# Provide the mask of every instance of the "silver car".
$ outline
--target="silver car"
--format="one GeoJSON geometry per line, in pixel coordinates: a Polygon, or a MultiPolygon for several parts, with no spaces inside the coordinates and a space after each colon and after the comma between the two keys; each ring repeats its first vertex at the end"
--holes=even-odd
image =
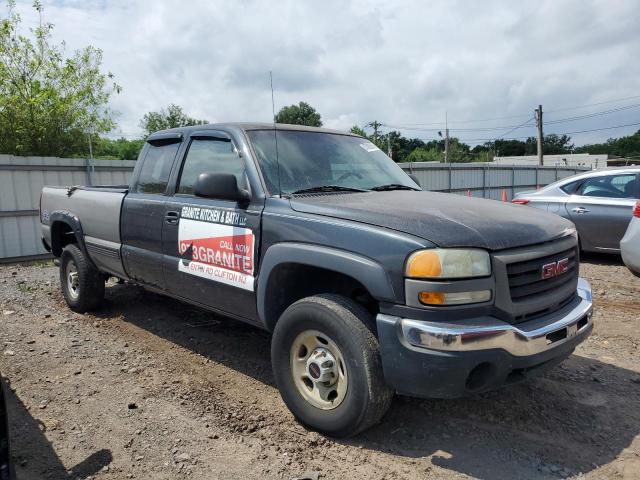
{"type": "Polygon", "coordinates": [[[636,201],[640,198],[640,167],[620,168],[592,171],[566,178],[535,191],[517,193],[514,197],[513,202],[545,210],[557,214],[574,222],[578,231],[581,249],[585,251],[594,251],[620,254],[620,242],[628,227],[636,201]]]}
{"type": "Polygon", "coordinates": [[[620,242],[622,258],[625,264],[631,272],[640,278],[640,199],[633,210],[633,217],[622,240],[620,242]]]}

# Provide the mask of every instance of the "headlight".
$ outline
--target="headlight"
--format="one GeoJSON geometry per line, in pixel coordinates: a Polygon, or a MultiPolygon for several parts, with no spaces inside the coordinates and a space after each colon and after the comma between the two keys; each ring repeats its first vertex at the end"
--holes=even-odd
{"type": "Polygon", "coordinates": [[[435,279],[449,279],[490,276],[491,272],[490,258],[487,251],[479,249],[429,249],[415,252],[409,256],[406,266],[405,276],[412,278],[435,279]]]}

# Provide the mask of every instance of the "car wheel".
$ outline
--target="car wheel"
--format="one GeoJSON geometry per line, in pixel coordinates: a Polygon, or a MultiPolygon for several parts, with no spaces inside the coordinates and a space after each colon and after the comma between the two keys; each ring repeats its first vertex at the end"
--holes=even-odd
{"type": "Polygon", "coordinates": [[[9,430],[7,404],[6,403],[4,393],[4,387],[5,381],[0,374],[0,480],[10,480],[16,477],[11,460],[11,452],[9,442],[9,430]]]}
{"type": "Polygon", "coordinates": [[[272,339],[271,352],[274,376],[284,402],[299,421],[310,428],[334,437],[346,437],[354,435],[378,423],[390,406],[394,392],[384,382],[378,341],[371,329],[372,320],[370,314],[356,302],[338,295],[318,295],[300,300],[288,307],[277,322],[272,339]]]}
{"type": "Polygon", "coordinates": [[[60,263],[60,278],[62,293],[69,307],[74,311],[82,313],[99,308],[103,301],[105,290],[105,283],[104,278],[100,272],[91,264],[83,252],[74,244],[70,244],[65,247],[62,253],[60,263]]]}

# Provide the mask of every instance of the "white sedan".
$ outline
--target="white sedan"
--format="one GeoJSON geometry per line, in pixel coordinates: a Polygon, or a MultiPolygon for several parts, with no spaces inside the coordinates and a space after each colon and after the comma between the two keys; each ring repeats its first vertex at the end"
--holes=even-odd
{"type": "Polygon", "coordinates": [[[622,259],[627,266],[635,275],[640,277],[640,201],[638,201],[633,211],[633,217],[620,244],[622,259]]]}

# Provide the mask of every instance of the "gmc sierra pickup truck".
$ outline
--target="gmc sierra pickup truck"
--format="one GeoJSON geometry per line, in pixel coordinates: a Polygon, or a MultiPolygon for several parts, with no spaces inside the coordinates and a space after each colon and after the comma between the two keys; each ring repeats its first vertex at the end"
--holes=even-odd
{"type": "Polygon", "coordinates": [[[274,377],[285,403],[301,423],[331,436],[352,436],[381,420],[395,393],[423,397],[452,398],[511,384],[550,368],[570,355],[592,330],[592,301],[590,285],[580,278],[576,230],[571,222],[548,213],[489,200],[422,191],[417,182],[367,139],[343,132],[297,126],[247,123],[189,127],[158,132],[148,136],[128,186],[44,187],[40,210],[44,246],[59,258],[61,289],[70,308],[81,313],[99,307],[105,293],[105,278],[114,277],[274,332],[270,350],[274,377]]]}

